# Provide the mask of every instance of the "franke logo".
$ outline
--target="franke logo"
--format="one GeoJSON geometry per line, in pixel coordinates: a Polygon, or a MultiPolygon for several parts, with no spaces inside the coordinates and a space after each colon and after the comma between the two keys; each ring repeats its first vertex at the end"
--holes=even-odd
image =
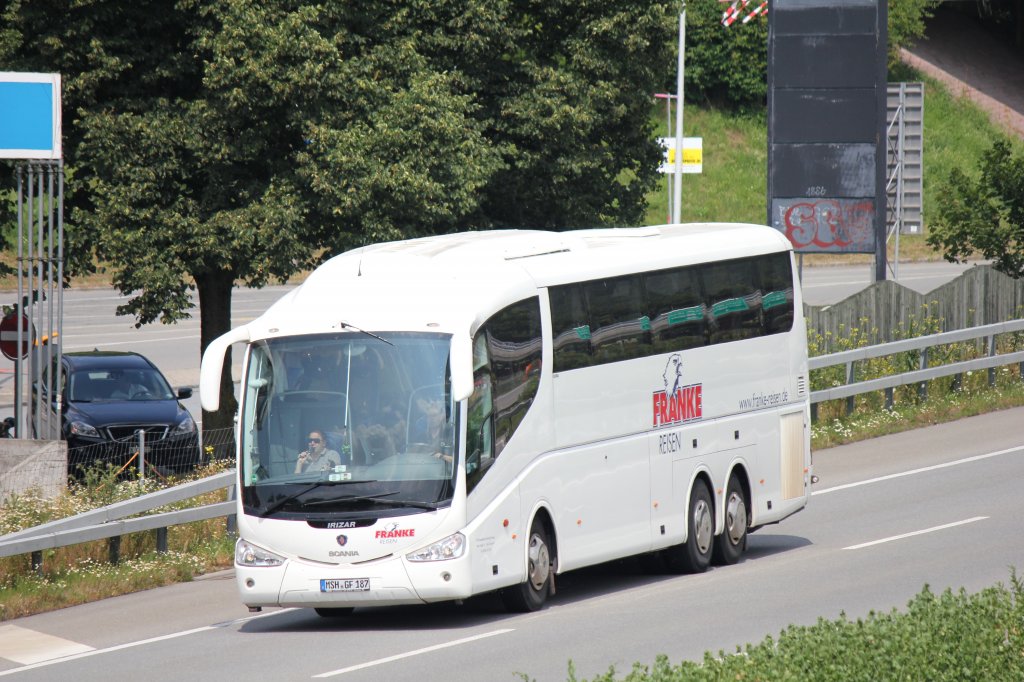
{"type": "Polygon", "coordinates": [[[398,523],[393,522],[388,524],[383,529],[375,531],[375,538],[381,540],[388,540],[400,538],[410,538],[415,536],[415,528],[404,529],[398,528],[398,523]]]}
{"type": "Polygon", "coordinates": [[[669,359],[662,377],[665,389],[653,392],[653,412],[652,425],[657,428],[702,419],[702,384],[682,385],[682,364],[680,355],[674,353],[669,359]]]}

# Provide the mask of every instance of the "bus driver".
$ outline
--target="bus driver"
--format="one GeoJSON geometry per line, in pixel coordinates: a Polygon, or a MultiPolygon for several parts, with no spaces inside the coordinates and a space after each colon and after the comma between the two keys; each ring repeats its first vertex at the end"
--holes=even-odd
{"type": "Polygon", "coordinates": [[[312,430],[308,438],[308,448],[299,454],[294,473],[326,472],[341,464],[340,455],[335,451],[327,449],[326,439],[323,432],[319,430],[312,430]]]}

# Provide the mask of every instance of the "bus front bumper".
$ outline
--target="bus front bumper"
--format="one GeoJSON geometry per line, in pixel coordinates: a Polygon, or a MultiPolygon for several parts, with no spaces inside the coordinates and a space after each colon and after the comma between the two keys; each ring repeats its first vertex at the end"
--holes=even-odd
{"type": "Polygon", "coordinates": [[[235,566],[236,583],[243,603],[248,607],[269,606],[311,608],[315,607],[338,608],[416,604],[467,598],[471,592],[470,563],[466,555],[459,558],[443,561],[411,562],[401,557],[391,557],[366,563],[333,565],[290,559],[279,566],[265,567],[235,566]]]}

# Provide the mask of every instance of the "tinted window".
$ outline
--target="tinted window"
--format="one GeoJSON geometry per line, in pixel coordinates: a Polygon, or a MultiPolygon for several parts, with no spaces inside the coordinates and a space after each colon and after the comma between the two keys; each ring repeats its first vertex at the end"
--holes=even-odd
{"type": "Polygon", "coordinates": [[[711,344],[757,337],[764,333],[761,318],[761,295],[756,264],[754,258],[706,265],[701,268],[708,309],[708,321],[711,344]]]}
{"type": "Polygon", "coordinates": [[[645,313],[640,276],[631,276],[590,281],[583,285],[588,309],[590,314],[591,344],[594,364],[599,364],[648,355],[650,351],[650,319],[645,313]]]}
{"type": "Polygon", "coordinates": [[[499,455],[518,427],[528,410],[537,392],[541,368],[542,346],[539,299],[531,298],[509,306],[491,317],[478,332],[474,340],[474,392],[469,401],[469,410],[466,473],[468,489],[472,489],[499,455]]]}
{"type": "Polygon", "coordinates": [[[788,252],[763,257],[759,263],[763,290],[762,307],[764,312],[765,332],[769,334],[786,332],[792,329],[794,318],[793,283],[792,263],[788,252]]]}
{"type": "Polygon", "coordinates": [[[580,285],[553,287],[549,292],[551,306],[554,364],[553,371],[558,372],[591,365],[591,330],[589,318],[584,302],[580,285]]]}
{"type": "Polygon", "coordinates": [[[683,268],[650,273],[644,275],[648,311],[651,321],[654,353],[664,353],[703,345],[707,342],[705,321],[706,309],[700,284],[699,271],[695,268],[683,268]]]}

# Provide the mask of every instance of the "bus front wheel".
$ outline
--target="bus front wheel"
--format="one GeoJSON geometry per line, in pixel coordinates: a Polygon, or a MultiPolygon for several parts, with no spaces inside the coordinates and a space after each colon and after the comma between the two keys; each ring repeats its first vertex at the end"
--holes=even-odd
{"type": "Polygon", "coordinates": [[[666,561],[671,571],[686,573],[702,573],[709,567],[714,541],[714,515],[710,493],[705,482],[697,479],[691,492],[688,517],[687,540],[682,544],[665,550],[666,561]]]}
{"type": "Polygon", "coordinates": [[[543,607],[552,586],[554,558],[550,549],[548,536],[542,520],[534,519],[529,536],[527,575],[525,582],[501,591],[501,597],[507,609],[514,612],[529,612],[536,611],[543,607]]]}

